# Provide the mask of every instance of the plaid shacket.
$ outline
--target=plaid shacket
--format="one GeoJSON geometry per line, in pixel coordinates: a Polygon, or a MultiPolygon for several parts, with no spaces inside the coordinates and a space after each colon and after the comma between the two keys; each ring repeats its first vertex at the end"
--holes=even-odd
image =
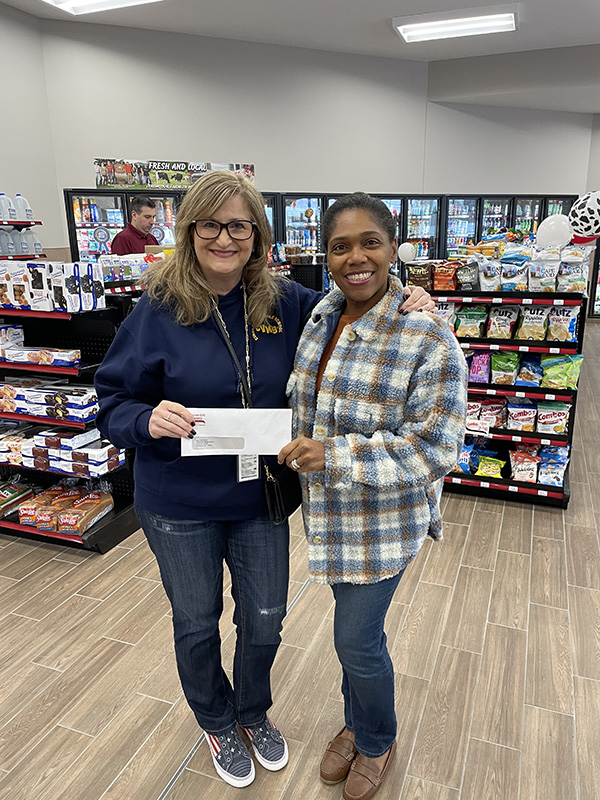
{"type": "Polygon", "coordinates": [[[465,431],[467,372],[463,353],[447,323],[429,314],[414,312],[404,315],[398,312],[403,300],[401,283],[391,275],[388,291],[375,307],[344,329],[325,368],[321,388],[315,401],[317,369],[325,346],[335,330],[344,305],[344,295],[336,288],[315,307],[299,342],[294,368],[287,387],[290,404],[294,410],[294,436],[305,436],[324,442],[326,470],[302,474],[304,524],[307,537],[311,580],[324,583],[374,583],[399,573],[415,557],[427,535],[441,539],[441,525],[433,483],[455,466],[465,431]]]}

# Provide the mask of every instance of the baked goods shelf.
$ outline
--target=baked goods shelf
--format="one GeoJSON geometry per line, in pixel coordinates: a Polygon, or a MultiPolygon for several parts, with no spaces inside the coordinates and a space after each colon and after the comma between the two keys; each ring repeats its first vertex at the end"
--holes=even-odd
{"type": "Polygon", "coordinates": [[[493,384],[486,384],[469,382],[468,387],[468,391],[469,395],[482,395],[508,397],[527,398],[549,401],[571,401],[576,394],[576,390],[550,389],[546,387],[525,386],[493,384]]]}
{"type": "Polygon", "coordinates": [[[65,367],[48,365],[25,363],[20,363],[0,361],[0,370],[6,370],[27,371],[39,373],[43,373],[72,376],[78,376],[92,371],[98,368],[99,364],[88,364],[77,367],[65,367]]]}
{"type": "Polygon", "coordinates": [[[79,421],[59,419],[46,416],[44,417],[5,411],[0,411],[0,419],[6,419],[38,423],[48,425],[52,425],[60,427],[84,430],[93,419],[89,419],[79,422],[79,421]]]}

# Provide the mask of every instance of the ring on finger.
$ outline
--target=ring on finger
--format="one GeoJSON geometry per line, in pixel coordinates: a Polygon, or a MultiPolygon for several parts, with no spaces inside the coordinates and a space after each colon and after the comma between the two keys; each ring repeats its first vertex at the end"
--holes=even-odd
{"type": "Polygon", "coordinates": [[[295,470],[299,470],[301,468],[296,459],[294,458],[291,462],[290,466],[295,470]]]}
{"type": "Polygon", "coordinates": [[[174,412],[170,411],[165,419],[166,422],[169,422],[171,417],[172,416],[174,412]]]}

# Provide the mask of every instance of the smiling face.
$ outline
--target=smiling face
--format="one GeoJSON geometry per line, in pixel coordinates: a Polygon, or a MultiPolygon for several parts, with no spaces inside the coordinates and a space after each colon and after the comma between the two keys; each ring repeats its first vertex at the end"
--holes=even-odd
{"type": "Polygon", "coordinates": [[[390,263],[395,259],[396,240],[391,241],[387,232],[380,227],[365,209],[349,209],[339,213],[335,220],[328,243],[327,258],[328,267],[337,285],[345,295],[347,303],[346,314],[361,315],[378,303],[387,290],[390,263]]]}
{"type": "MultiPolygon", "coordinates": [[[[249,239],[243,240],[231,239],[225,227],[216,239],[202,239],[193,231],[193,246],[200,267],[205,278],[213,290],[220,294],[226,294],[234,288],[240,282],[244,266],[250,260],[255,238],[254,232],[249,239]]],[[[211,219],[223,223],[228,223],[235,220],[253,220],[249,207],[241,196],[237,195],[224,202],[218,210],[211,215],[211,219]]]]}

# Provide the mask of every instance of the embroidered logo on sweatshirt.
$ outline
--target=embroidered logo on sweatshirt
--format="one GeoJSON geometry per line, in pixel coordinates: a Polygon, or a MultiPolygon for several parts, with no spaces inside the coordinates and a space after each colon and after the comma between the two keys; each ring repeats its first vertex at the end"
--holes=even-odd
{"type": "Polygon", "coordinates": [[[276,316],[267,316],[266,322],[260,326],[252,329],[252,336],[255,341],[258,341],[258,333],[271,334],[275,334],[282,333],[283,329],[280,319],[276,316]]]}

